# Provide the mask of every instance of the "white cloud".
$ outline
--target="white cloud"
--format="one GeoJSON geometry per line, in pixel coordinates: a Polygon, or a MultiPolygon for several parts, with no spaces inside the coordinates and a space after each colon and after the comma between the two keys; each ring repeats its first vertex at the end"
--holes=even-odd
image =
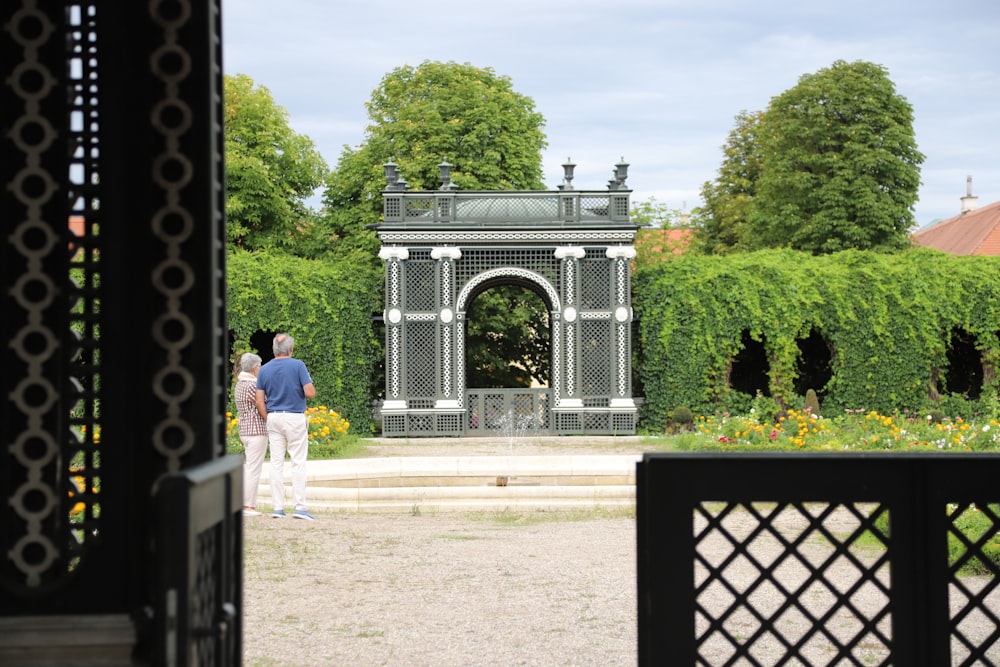
{"type": "Polygon", "coordinates": [[[546,120],[550,147],[543,156],[544,181],[553,187],[562,180],[561,164],[569,155],[578,163],[575,187],[604,188],[614,163],[623,156],[631,165],[629,182],[641,199],[653,196],[672,207],[680,207],[679,195],[693,208],[702,182],[713,178],[721,160],[721,149],[739,111],[764,109],[771,98],[794,86],[800,77],[838,61],[867,60],[886,66],[899,91],[913,104],[918,144],[927,157],[917,213],[918,223],[955,214],[967,174],[972,174],[981,203],[1000,200],[999,154],[1000,62],[994,51],[1000,37],[1000,5],[993,0],[885,0],[845,0],[836,4],[781,0],[749,4],[739,0],[625,0],[613,4],[595,0],[510,0],[501,6],[473,3],[436,6],[367,0],[285,0],[238,0],[223,7],[224,61],[226,73],[243,72],[270,89],[277,102],[289,110],[293,127],[312,138],[332,167],[345,144],[354,147],[362,141],[367,120],[364,105],[385,74],[398,66],[430,60],[468,62],[510,77],[516,91],[531,97],[546,120]]]}

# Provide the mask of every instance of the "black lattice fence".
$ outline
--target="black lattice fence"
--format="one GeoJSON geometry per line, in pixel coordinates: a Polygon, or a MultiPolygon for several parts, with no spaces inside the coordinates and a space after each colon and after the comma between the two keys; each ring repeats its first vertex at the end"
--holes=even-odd
{"type": "Polygon", "coordinates": [[[212,665],[220,667],[242,664],[241,644],[242,622],[242,460],[238,457],[228,456],[183,471],[164,476],[155,492],[158,530],[154,551],[159,555],[156,588],[159,592],[154,611],[157,627],[153,664],[177,666],[212,665]]]}
{"type": "Polygon", "coordinates": [[[1000,457],[993,455],[888,455],[681,454],[645,456],[637,470],[639,621],[640,665],[1000,665],[1000,590],[997,579],[1000,550],[1000,457]]]}

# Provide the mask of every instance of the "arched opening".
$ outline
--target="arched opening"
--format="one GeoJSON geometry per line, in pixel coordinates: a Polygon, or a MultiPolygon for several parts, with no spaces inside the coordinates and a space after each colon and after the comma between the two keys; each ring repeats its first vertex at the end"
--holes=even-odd
{"type": "Polygon", "coordinates": [[[261,357],[262,363],[266,363],[274,358],[273,349],[273,342],[275,335],[280,332],[259,330],[250,336],[250,340],[251,350],[261,357]]]}
{"type": "Polygon", "coordinates": [[[974,336],[964,329],[954,328],[951,333],[949,346],[946,353],[948,368],[945,378],[945,391],[954,395],[962,395],[971,400],[978,400],[982,392],[983,382],[983,365],[981,355],[975,344],[976,340],[974,336]]]}
{"type": "Polygon", "coordinates": [[[525,434],[531,431],[548,429],[550,422],[548,405],[551,362],[550,304],[542,286],[530,280],[502,274],[486,281],[468,296],[465,320],[465,369],[466,395],[468,402],[466,429],[470,432],[502,432],[512,436],[525,434]]]}
{"type": "Polygon", "coordinates": [[[799,356],[796,367],[797,376],[794,386],[795,393],[803,397],[810,388],[814,390],[819,398],[823,398],[827,392],[827,385],[832,377],[831,364],[832,355],[830,345],[817,329],[813,328],[807,337],[798,339],[799,356]]]}
{"type": "Polygon", "coordinates": [[[473,296],[466,312],[466,386],[478,388],[511,388],[548,387],[550,380],[551,354],[550,314],[548,305],[539,289],[529,282],[508,282],[490,284],[473,296]]]}
{"type": "MultiPolygon", "coordinates": [[[[249,350],[244,350],[258,354],[261,358],[263,363],[265,363],[273,358],[272,342],[274,337],[278,332],[274,332],[259,330],[250,336],[249,343],[249,350]]],[[[233,378],[238,376],[240,360],[243,350],[237,353],[236,344],[237,338],[236,333],[232,330],[228,330],[228,349],[232,366],[233,378]]]]}
{"type": "Polygon", "coordinates": [[[763,340],[759,341],[752,339],[749,330],[743,330],[741,338],[741,348],[731,363],[730,378],[730,386],[733,390],[753,397],[759,392],[764,396],[770,396],[769,381],[770,366],[766,354],[765,344],[763,340]]]}

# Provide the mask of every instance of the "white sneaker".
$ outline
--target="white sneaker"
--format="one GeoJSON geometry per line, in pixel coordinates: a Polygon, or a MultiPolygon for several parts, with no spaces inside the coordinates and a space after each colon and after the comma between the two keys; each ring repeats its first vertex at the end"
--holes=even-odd
{"type": "Polygon", "coordinates": [[[244,508],[242,511],[243,516],[247,517],[260,516],[261,514],[260,512],[252,508],[244,508]]]}

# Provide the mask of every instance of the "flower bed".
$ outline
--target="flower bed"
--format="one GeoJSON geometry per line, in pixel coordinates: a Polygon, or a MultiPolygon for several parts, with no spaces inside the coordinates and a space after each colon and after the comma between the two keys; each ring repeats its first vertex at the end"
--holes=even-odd
{"type": "Polygon", "coordinates": [[[696,418],[692,433],[680,436],[677,445],[683,449],[699,448],[741,449],[746,448],[831,451],[844,450],[929,450],[992,451],[1000,449],[1000,425],[996,420],[968,421],[960,417],[950,418],[908,411],[889,415],[864,410],[846,411],[843,415],[827,418],[813,414],[808,410],[792,410],[772,420],[762,418],[752,410],[745,416],[735,416],[724,413],[696,418]]]}

